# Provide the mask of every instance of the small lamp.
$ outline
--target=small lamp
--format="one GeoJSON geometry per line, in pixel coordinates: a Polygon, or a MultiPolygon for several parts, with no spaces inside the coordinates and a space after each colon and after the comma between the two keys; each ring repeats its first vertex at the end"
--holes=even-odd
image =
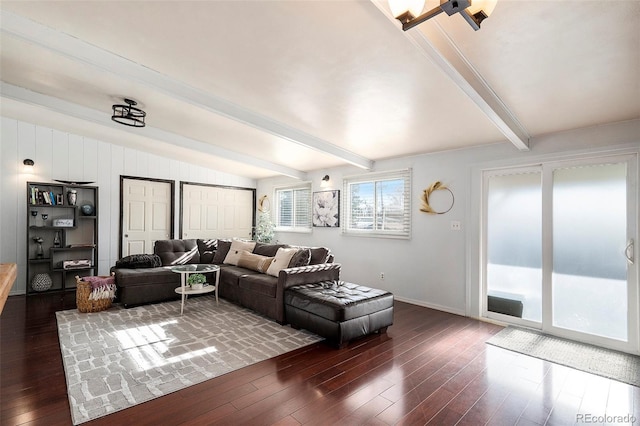
{"type": "Polygon", "coordinates": [[[23,172],[26,173],[33,173],[34,169],[34,161],[31,159],[24,159],[23,164],[24,165],[23,172]]]}

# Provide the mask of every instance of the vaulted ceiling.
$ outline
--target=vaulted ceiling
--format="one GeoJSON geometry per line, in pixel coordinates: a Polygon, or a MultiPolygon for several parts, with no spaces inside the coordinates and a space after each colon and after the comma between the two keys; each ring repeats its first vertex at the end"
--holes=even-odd
{"type": "Polygon", "coordinates": [[[363,1],[1,1],[1,111],[2,115],[188,161],[255,179],[281,174],[303,178],[308,171],[352,164],[367,170],[375,167],[375,160],[501,142],[513,143],[513,149],[526,151],[533,136],[640,118],[640,1],[572,1],[500,0],[493,14],[476,33],[461,17],[441,15],[405,33],[391,16],[385,0],[363,1]],[[148,115],[145,129],[129,128],[110,121],[111,105],[126,97],[137,100],[148,115]]]}

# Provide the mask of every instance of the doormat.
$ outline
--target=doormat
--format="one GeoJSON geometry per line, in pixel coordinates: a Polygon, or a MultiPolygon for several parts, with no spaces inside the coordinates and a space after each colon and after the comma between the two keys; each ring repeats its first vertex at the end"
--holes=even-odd
{"type": "Polygon", "coordinates": [[[185,306],[184,315],[180,316],[180,301],[149,305],[126,309],[119,306],[98,313],[81,313],[76,310],[56,312],[58,329],[73,424],[79,424],[150,400],[241,368],[323,340],[315,334],[285,326],[222,299],[216,305],[214,295],[189,299],[185,306]]]}
{"type": "Polygon", "coordinates": [[[509,326],[490,338],[486,343],[499,347],[597,375],[640,387],[640,357],[587,344],[572,341],[553,336],[546,335],[536,331],[509,326]]]}

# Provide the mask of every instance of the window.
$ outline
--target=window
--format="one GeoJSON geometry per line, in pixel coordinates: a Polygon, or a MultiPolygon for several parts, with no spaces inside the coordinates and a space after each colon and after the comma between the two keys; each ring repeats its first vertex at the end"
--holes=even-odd
{"type": "Polygon", "coordinates": [[[311,184],[307,184],[300,186],[275,189],[275,199],[277,204],[276,221],[276,227],[281,231],[310,231],[311,227],[311,184]]]}
{"type": "Polygon", "coordinates": [[[343,223],[343,230],[344,234],[409,238],[411,229],[411,169],[388,172],[351,177],[344,180],[345,207],[344,209],[345,219],[343,223]]]}

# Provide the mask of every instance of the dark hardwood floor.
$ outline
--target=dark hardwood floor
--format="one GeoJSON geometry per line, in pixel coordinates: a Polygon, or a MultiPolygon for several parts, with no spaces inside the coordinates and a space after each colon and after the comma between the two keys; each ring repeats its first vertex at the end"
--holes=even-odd
{"type": "MultiPolygon", "coordinates": [[[[483,342],[500,330],[498,326],[396,301],[394,324],[385,335],[374,335],[352,343],[340,350],[321,343],[265,361],[88,423],[94,425],[308,425],[373,425],[396,424],[465,425],[554,425],[594,423],[588,416],[634,416],[640,424],[640,392],[638,388],[490,346],[483,342]]],[[[9,297],[0,319],[0,425],[70,425],[71,421],[54,311],[75,308],[74,294],[9,297]]],[[[600,420],[597,424],[617,423],[600,420]]]]}

